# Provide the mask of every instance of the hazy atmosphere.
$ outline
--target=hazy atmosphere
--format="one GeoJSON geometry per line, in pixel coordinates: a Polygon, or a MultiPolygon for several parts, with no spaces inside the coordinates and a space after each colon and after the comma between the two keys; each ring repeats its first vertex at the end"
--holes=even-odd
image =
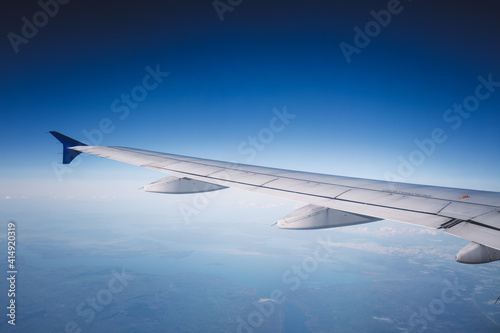
{"type": "Polygon", "coordinates": [[[333,229],[297,231],[276,229],[274,222],[305,204],[230,188],[204,195],[144,193],[142,187],[167,175],[163,173],[83,154],[71,165],[62,165],[62,146],[48,131],[54,130],[90,145],[124,146],[218,160],[337,175],[500,192],[500,68],[499,5],[494,1],[263,1],[257,0],[131,1],[8,0],[0,2],[1,27],[0,176],[0,266],[9,279],[9,231],[15,228],[15,322],[9,315],[11,281],[5,278],[0,281],[0,332],[496,332],[500,331],[500,304],[493,304],[500,294],[499,262],[480,265],[457,264],[454,255],[469,242],[435,230],[386,220],[362,225],[333,229]]]}

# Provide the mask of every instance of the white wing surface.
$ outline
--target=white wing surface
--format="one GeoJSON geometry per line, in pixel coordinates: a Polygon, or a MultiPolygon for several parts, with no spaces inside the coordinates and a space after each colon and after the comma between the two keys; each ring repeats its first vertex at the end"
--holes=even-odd
{"type": "Polygon", "coordinates": [[[81,152],[95,155],[166,173],[171,176],[145,186],[146,191],[169,193],[192,193],[217,190],[232,187],[304,202],[308,204],[278,221],[278,228],[303,229],[327,228],[364,223],[385,219],[424,226],[443,230],[447,233],[472,241],[456,257],[457,261],[468,263],[483,263],[500,259],[500,193],[484,191],[449,188],[346,177],[303,172],[225,162],[129,148],[105,146],[87,146],[57,132],[51,132],[63,145],[63,163],[68,163],[81,152]]]}

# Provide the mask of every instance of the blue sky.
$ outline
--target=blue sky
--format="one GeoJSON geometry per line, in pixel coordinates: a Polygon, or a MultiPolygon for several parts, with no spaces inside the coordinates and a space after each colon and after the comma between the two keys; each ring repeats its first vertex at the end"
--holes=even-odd
{"type": "MultiPolygon", "coordinates": [[[[430,326],[430,331],[469,323],[497,329],[483,315],[499,317],[492,301],[499,265],[461,265],[452,258],[468,242],[437,231],[389,221],[337,229],[306,232],[285,231],[269,226],[304,204],[228,188],[209,196],[147,194],[139,188],[167,175],[158,172],[82,154],[71,166],[61,166],[61,144],[47,132],[54,130],[87,143],[124,146],[220,160],[339,175],[495,191],[500,191],[500,68],[500,23],[495,1],[313,1],[216,0],[120,1],[6,0],[0,2],[0,152],[0,219],[17,221],[20,274],[20,301],[30,306],[20,309],[20,331],[30,326],[60,331],[66,322],[75,319],[88,330],[109,332],[108,324],[135,325],[104,313],[89,327],[73,311],[86,296],[95,296],[109,278],[94,273],[124,267],[136,273],[139,286],[127,289],[131,298],[117,299],[105,309],[121,315],[126,306],[134,309],[137,295],[147,305],[171,309],[170,297],[150,297],[150,290],[177,272],[200,273],[258,291],[240,298],[244,304],[268,297],[273,288],[289,289],[281,275],[310,257],[320,240],[328,238],[336,249],[333,258],[326,260],[297,293],[286,295],[319,318],[316,324],[342,326],[328,311],[338,308],[340,321],[351,317],[353,325],[390,317],[392,331],[407,326],[412,312],[429,307],[441,291],[443,281],[459,279],[465,290],[430,326]],[[361,312],[355,298],[347,307],[345,299],[329,296],[319,300],[311,290],[328,295],[324,286],[339,284],[340,293],[354,289],[367,310],[361,312]],[[186,219],[180,212],[186,206],[196,207],[198,213],[186,219]],[[49,280],[56,293],[38,287],[49,280]],[[58,303],[66,306],[64,311],[49,310],[58,303]],[[307,298],[317,306],[308,307],[307,298]]],[[[187,323],[214,310],[209,306],[191,316],[187,302],[170,314],[187,323]]],[[[166,318],[145,311],[144,323],[168,325],[166,318]]],[[[246,310],[220,316],[230,323],[252,312],[246,310]]],[[[6,239],[2,226],[0,244],[6,239]]]]}
{"type": "MultiPolygon", "coordinates": [[[[397,175],[402,181],[500,191],[498,172],[500,137],[498,130],[500,93],[493,89],[460,124],[443,119],[447,110],[474,95],[481,77],[494,82],[500,81],[497,61],[499,57],[498,24],[490,1],[453,3],[362,1],[347,5],[322,2],[244,2],[222,13],[222,22],[211,1],[186,2],[107,3],[74,1],[59,6],[54,16],[41,23],[35,35],[16,45],[12,41],[12,33],[22,37],[25,16],[30,23],[42,9],[35,0],[22,5],[13,1],[3,1],[2,6],[2,58],[1,103],[2,197],[44,195],[55,196],[63,189],[52,166],[60,157],[60,146],[47,132],[55,129],[78,140],[89,141],[85,133],[92,133],[106,145],[118,145],[309,171],[386,180],[388,174],[397,175]],[[256,155],[242,154],[241,145],[268,127],[277,110],[284,111],[294,116],[283,130],[268,138],[256,155]],[[356,27],[364,31],[376,15],[387,13],[388,7],[394,6],[389,23],[371,33],[370,42],[351,55],[348,62],[339,45],[343,42],[356,47],[356,27]],[[403,159],[408,161],[418,148],[414,141],[427,142],[435,129],[441,129],[446,139],[434,145],[428,154],[413,155],[420,158],[409,173],[397,173],[403,159]],[[139,101],[125,113],[112,107],[127,106],[120,98],[135,93],[139,101]],[[146,82],[155,88],[143,88],[148,69],[170,74],[146,82]],[[104,118],[109,127],[102,137],[95,134],[104,118]]],[[[87,184],[77,192],[98,197],[104,182],[110,195],[115,187],[123,194],[125,181],[140,186],[163,175],[86,156],[82,165],[63,175],[62,179],[87,184]]]]}

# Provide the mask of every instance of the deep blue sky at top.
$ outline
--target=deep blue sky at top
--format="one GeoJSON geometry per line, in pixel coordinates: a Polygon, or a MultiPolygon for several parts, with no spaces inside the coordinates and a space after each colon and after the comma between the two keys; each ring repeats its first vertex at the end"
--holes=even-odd
{"type": "Polygon", "coordinates": [[[500,82],[500,24],[496,1],[401,1],[402,10],[348,63],[338,46],[342,42],[354,44],[355,26],[362,28],[373,19],[369,11],[386,9],[389,1],[243,1],[220,20],[211,1],[70,1],[26,44],[21,44],[16,55],[7,37],[9,31],[20,35],[24,16],[31,20],[40,7],[35,0],[0,2],[1,41],[0,128],[3,179],[38,177],[57,182],[51,166],[61,148],[46,132],[54,129],[84,142],[82,131],[97,128],[102,118],[112,119],[114,131],[104,135],[102,144],[128,146],[210,158],[248,162],[237,150],[239,144],[269,125],[273,108],[283,109],[297,116],[283,132],[278,133],[252,163],[318,172],[383,179],[385,171],[397,171],[400,156],[407,157],[416,148],[414,140],[428,138],[436,127],[443,128],[448,137],[406,181],[499,190],[500,143],[499,124],[500,88],[480,104],[479,108],[454,131],[443,119],[444,111],[473,93],[480,75],[500,82]],[[112,102],[141,83],[147,66],[171,73],[123,120],[111,108],[112,102]]]}

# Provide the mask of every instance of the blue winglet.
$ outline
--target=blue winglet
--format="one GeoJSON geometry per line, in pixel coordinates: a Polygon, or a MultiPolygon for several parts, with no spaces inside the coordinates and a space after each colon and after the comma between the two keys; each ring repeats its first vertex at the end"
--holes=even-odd
{"type": "Polygon", "coordinates": [[[63,144],[63,164],[67,164],[71,163],[72,160],[81,153],[81,152],[70,149],[71,147],[78,146],[85,146],[87,145],[78,141],[68,137],[58,132],[54,131],[50,131],[51,134],[63,144]]]}

